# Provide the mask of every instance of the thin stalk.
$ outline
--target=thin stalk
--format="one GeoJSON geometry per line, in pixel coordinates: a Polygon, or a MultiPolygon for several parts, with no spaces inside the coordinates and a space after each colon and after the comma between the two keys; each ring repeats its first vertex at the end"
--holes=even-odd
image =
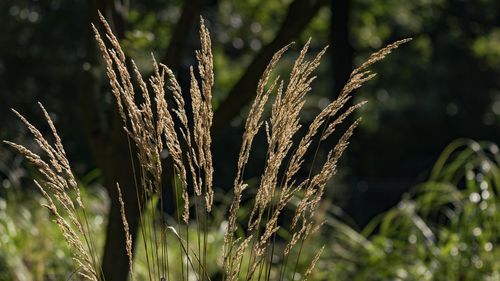
{"type": "MultiPolygon", "coordinates": [[[[83,221],[86,228],[82,233],[87,247],[89,251],[90,255],[92,259],[92,265],[94,268],[95,272],[97,276],[95,277],[98,279],[104,280],[104,276],[101,268],[99,271],[100,266],[98,264],[97,259],[96,261],[97,255],[95,249],[94,243],[92,239],[91,229],[89,225],[86,213],[84,208],[81,208],[81,209],[83,213],[83,221]]],[[[80,217],[80,213],[75,209],[74,208],[74,212],[77,218],[77,221],[81,224],[82,224],[82,220],[80,217]]]]}
{"type": "Polygon", "coordinates": [[[264,262],[263,262],[259,265],[259,269],[258,280],[259,281],[261,280],[262,272],[264,271],[264,267],[266,267],[267,269],[267,267],[268,253],[267,249],[268,247],[266,246],[265,254],[265,258],[264,262]]]}
{"type": "Polygon", "coordinates": [[[269,281],[271,269],[274,255],[275,244],[276,240],[276,234],[277,233],[273,234],[273,239],[271,253],[270,257],[271,257],[267,271],[265,279],[267,281],[269,281]]]}
{"type": "MultiPolygon", "coordinates": [[[[170,272],[169,267],[168,247],[167,243],[167,239],[165,239],[164,243],[161,243],[163,258],[163,263],[166,262],[166,268],[163,268],[163,271],[162,276],[166,276],[168,281],[170,280],[169,275],[170,272]]],[[[161,216],[161,226],[162,232],[163,234],[166,230],[165,224],[166,224],[165,212],[163,208],[164,208],[163,195],[163,187],[160,193],[160,200],[161,208],[160,206],[161,216]]],[[[162,238],[161,236],[160,239],[162,238]]]]}
{"type": "MultiPolygon", "coordinates": [[[[239,280],[239,279],[241,272],[241,268],[243,263],[243,259],[244,259],[243,257],[238,266],[239,267],[237,280],[239,280]]],[[[221,280],[224,281],[224,280],[225,279],[221,280]]]]}
{"type": "MultiPolygon", "coordinates": [[[[224,253],[224,264],[225,266],[228,262],[230,264],[232,261],[232,257],[231,255],[233,247],[233,239],[234,235],[233,234],[230,238],[229,245],[227,252],[228,253],[224,253]]],[[[237,182],[238,182],[238,185],[242,181],[246,166],[246,162],[242,167],[241,174],[237,182]]],[[[239,265],[240,270],[238,272],[238,279],[239,277],[241,272],[241,268],[243,260],[242,258],[239,265]]],[[[222,278],[221,280],[224,281],[225,279],[226,270],[224,268],[222,278]]]]}
{"type": "MultiPolygon", "coordinates": [[[[180,216],[180,212],[178,196],[178,190],[177,181],[174,172],[174,183],[175,197],[176,205],[177,221],[179,227],[181,224],[180,216]]],[[[180,256],[181,272],[182,280],[184,280],[184,273],[183,264],[182,253],[182,249],[180,252],[180,256]]],[[[173,169],[175,172],[175,168],[173,165],[173,169]]]]}
{"type": "Polygon", "coordinates": [[[294,269],[292,279],[292,281],[294,281],[298,265],[300,256],[303,248],[304,241],[303,237],[301,240],[301,244],[299,249],[299,253],[298,253],[294,269]]]}
{"type": "Polygon", "coordinates": [[[152,216],[152,222],[151,226],[152,230],[151,244],[155,246],[154,249],[155,258],[156,264],[156,271],[157,269],[158,278],[158,280],[161,274],[160,269],[160,258],[158,250],[158,247],[154,244],[157,240],[158,241],[157,235],[157,231],[156,212],[156,206],[152,206],[151,210],[152,216]]]}
{"type": "Polygon", "coordinates": [[[207,223],[208,225],[208,213],[206,212],[205,211],[204,229],[204,240],[203,259],[203,265],[205,273],[205,275],[209,276],[208,275],[206,270],[207,266],[207,242],[208,228],[207,223]]]}
{"type": "MultiPolygon", "coordinates": [[[[186,241],[187,249],[189,249],[189,223],[186,223],[186,241]]],[[[189,268],[190,267],[186,266],[186,280],[189,280],[189,268]]],[[[188,252],[186,252],[186,257],[189,262],[190,262],[190,258],[189,257],[188,252]]],[[[184,247],[181,242],[181,245],[184,249],[184,247]]],[[[191,266],[193,266],[192,264],[191,262],[191,266]]]]}
{"type": "MultiPolygon", "coordinates": [[[[146,213],[147,217],[151,220],[151,222],[146,224],[145,229],[146,227],[146,233],[147,237],[144,238],[146,243],[148,245],[151,256],[152,261],[151,262],[151,266],[152,274],[154,279],[159,279],[157,275],[156,269],[157,265],[157,258],[156,260],[154,249],[156,248],[154,244],[155,242],[153,235],[154,227],[154,208],[146,208],[146,213]]],[[[152,198],[150,194],[149,197],[146,191],[146,202],[151,202],[152,198]]],[[[145,179],[143,176],[142,179],[143,186],[146,186],[145,179]]],[[[144,170],[142,174],[144,175],[144,170]]],[[[146,203],[147,207],[148,203],[146,203]]]]}
{"type": "MultiPolygon", "coordinates": [[[[148,270],[148,274],[151,281],[151,273],[149,264],[149,260],[147,252],[147,247],[145,239],[145,233],[143,225],[144,220],[142,214],[142,206],[139,194],[139,189],[138,185],[137,180],[135,165],[133,159],[132,149],[131,148],[130,138],[127,134],[127,139],[129,151],[129,154],[131,161],[132,170],[136,192],[136,196],[139,210],[139,215],[140,219],[141,229],[143,240],[146,252],[146,259],[148,270]]],[[[144,191],[143,189],[142,194],[144,191]]]]}
{"type": "MultiPolygon", "coordinates": [[[[197,195],[195,195],[195,216],[197,232],[197,238],[198,252],[198,256],[200,256],[201,252],[201,229],[199,215],[199,205],[198,207],[199,196],[197,195]]],[[[201,271],[201,260],[198,260],[198,270],[201,271]]]]}
{"type": "Polygon", "coordinates": [[[286,265],[288,261],[288,255],[285,256],[283,251],[282,256],[282,258],[283,262],[281,263],[280,274],[279,278],[278,280],[280,281],[284,279],[284,275],[286,267],[286,265]]]}
{"type": "MultiPolygon", "coordinates": [[[[207,243],[207,235],[208,229],[207,225],[208,217],[208,213],[206,207],[206,200],[205,202],[205,206],[204,211],[205,217],[204,215],[203,230],[203,234],[204,232],[203,239],[203,252],[202,250],[203,256],[199,256],[201,257],[199,258],[203,260],[202,264],[203,264],[204,273],[202,276],[208,275],[206,269],[207,265],[206,263],[207,243]]],[[[204,193],[207,194],[207,183],[205,179],[204,184],[204,193]]]]}

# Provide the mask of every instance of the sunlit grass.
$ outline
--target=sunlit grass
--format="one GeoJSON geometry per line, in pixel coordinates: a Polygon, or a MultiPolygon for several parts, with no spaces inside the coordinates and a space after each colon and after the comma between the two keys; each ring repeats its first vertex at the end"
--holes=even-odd
{"type": "MultiPolygon", "coordinates": [[[[29,190],[22,190],[11,188],[6,191],[6,196],[0,199],[0,280],[11,281],[76,280],[80,277],[75,279],[75,266],[72,261],[72,251],[68,249],[57,225],[53,223],[54,217],[40,204],[47,204],[47,200],[40,195],[29,190]]],[[[89,206],[88,211],[89,221],[96,237],[100,249],[102,245],[104,236],[104,227],[106,223],[107,197],[103,190],[97,186],[92,188],[82,188],[82,196],[89,206]]],[[[90,174],[86,179],[90,180],[95,177],[90,174]]],[[[87,184],[84,178],[80,184],[87,184]]]]}
{"type": "Polygon", "coordinates": [[[394,208],[376,218],[360,233],[331,217],[329,223],[336,235],[325,259],[335,266],[323,268],[339,280],[500,280],[499,270],[500,264],[498,243],[500,239],[499,227],[500,223],[500,199],[499,194],[500,180],[498,147],[492,143],[460,139],[451,143],[443,152],[437,161],[427,181],[417,186],[394,208]]]}

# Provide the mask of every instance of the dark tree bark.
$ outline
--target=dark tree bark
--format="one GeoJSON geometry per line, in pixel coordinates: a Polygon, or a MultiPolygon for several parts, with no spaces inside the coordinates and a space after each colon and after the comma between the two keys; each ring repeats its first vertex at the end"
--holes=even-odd
{"type": "Polygon", "coordinates": [[[120,183],[124,202],[126,207],[126,214],[129,227],[134,243],[139,223],[139,207],[137,202],[136,189],[141,187],[135,185],[133,164],[138,168],[134,150],[134,143],[129,144],[127,140],[128,137],[122,129],[122,121],[116,112],[113,112],[114,128],[120,128],[112,130],[110,141],[113,145],[110,149],[108,167],[104,176],[104,183],[107,188],[110,200],[110,206],[108,216],[108,222],[106,230],[106,237],[101,266],[106,281],[114,281],[127,280],[129,265],[125,247],[126,243],[117,192],[116,183],[120,183]],[[129,152],[131,148],[133,153],[129,152]]]}
{"type": "Polygon", "coordinates": [[[127,208],[127,219],[132,233],[135,234],[138,226],[139,209],[136,201],[134,178],[131,167],[131,160],[127,138],[122,129],[122,124],[114,106],[114,108],[110,123],[104,113],[102,106],[103,97],[101,91],[101,78],[103,74],[100,62],[100,54],[95,43],[93,32],[90,28],[90,23],[94,23],[98,28],[100,24],[97,14],[97,9],[103,13],[115,30],[117,37],[122,39],[126,29],[126,13],[128,9],[126,1],[105,1],[89,0],[87,13],[88,23],[86,38],[86,54],[82,66],[80,77],[79,94],[85,129],[91,153],[103,176],[103,183],[108,193],[110,200],[110,207],[108,215],[108,223],[106,229],[106,238],[101,265],[104,277],[109,281],[126,280],[128,275],[128,259],[126,255],[125,240],[119,205],[117,199],[116,182],[120,183],[123,190],[123,198],[127,208]]]}
{"type": "Polygon", "coordinates": [[[254,96],[257,84],[260,77],[274,53],[287,44],[294,38],[298,36],[309,23],[316,14],[320,8],[329,3],[325,0],[319,0],[315,1],[307,0],[294,0],[289,6],[286,16],[278,32],[272,41],[261,49],[247,68],[245,72],[232,88],[227,97],[215,113],[213,127],[213,134],[215,138],[225,128],[229,125],[231,121],[241,110],[246,105],[251,101],[254,96]]]}
{"type": "Polygon", "coordinates": [[[350,19],[352,2],[349,0],[332,0],[330,4],[331,12],[331,21],[330,25],[331,35],[330,34],[332,50],[332,61],[334,84],[334,91],[332,96],[335,97],[341,92],[342,88],[347,81],[353,69],[353,61],[354,51],[352,46],[350,43],[350,34],[349,23],[350,19]]]}
{"type": "Polygon", "coordinates": [[[200,10],[207,1],[208,0],[192,0],[185,3],[179,19],[174,30],[164,57],[160,61],[166,65],[174,71],[175,71],[179,64],[182,54],[184,48],[186,44],[186,38],[199,15],[200,10]]]}

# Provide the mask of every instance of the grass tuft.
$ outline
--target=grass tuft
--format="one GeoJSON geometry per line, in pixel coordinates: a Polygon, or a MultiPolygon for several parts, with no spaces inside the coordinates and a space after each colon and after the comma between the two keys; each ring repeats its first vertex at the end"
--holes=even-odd
{"type": "MultiPolygon", "coordinates": [[[[100,14],[104,35],[93,25],[95,36],[105,62],[110,83],[127,136],[135,149],[140,165],[136,188],[140,205],[141,240],[144,247],[139,253],[145,256],[148,280],[211,280],[214,265],[221,273],[220,280],[307,280],[326,246],[320,246],[306,268],[299,268],[305,243],[320,229],[324,222],[316,219],[315,213],[321,203],[327,182],[336,174],[338,162],[361,119],[355,120],[341,135],[334,147],[328,148],[328,154],[324,163],[317,163],[316,154],[319,148],[346,118],[365,103],[345,108],[352,92],[375,75],[365,69],[410,39],[398,41],[373,54],[369,59],[353,72],[338,98],[323,109],[301,135],[300,114],[315,77],[313,73],[328,48],[322,49],[311,61],[305,60],[311,40],[305,44],[294,64],[287,79],[276,78],[268,85],[272,72],[282,56],[292,44],[285,46],[273,56],[257,85],[255,99],[246,120],[233,188],[233,196],[228,210],[220,248],[214,250],[209,240],[214,230],[210,224],[214,195],[211,127],[213,118],[212,91],[214,84],[213,62],[210,33],[200,18],[200,37],[201,47],[196,53],[197,69],[190,67],[190,92],[191,108],[187,108],[181,88],[172,71],[153,57],[154,73],[148,80],[143,78],[134,61],[127,59],[105,18],[100,14]],[[267,155],[244,231],[238,231],[242,196],[250,188],[245,179],[245,168],[251,155],[254,138],[264,124],[267,135],[267,155]],[[160,155],[165,148],[172,160],[175,177],[173,188],[180,187],[180,198],[176,197],[178,209],[182,209],[182,218],[171,218],[150,204],[157,201],[162,207],[162,176],[165,172],[160,155]],[[307,151],[315,152],[307,179],[299,179],[295,176],[302,169],[307,151]],[[289,231],[290,239],[284,246],[277,245],[276,236],[281,229],[289,231]],[[291,220],[285,221],[280,220],[286,207],[295,211],[291,220]],[[271,95],[275,97],[269,117],[264,116],[264,110],[271,95]],[[166,95],[173,96],[174,105],[167,104],[166,95]],[[215,264],[206,257],[218,256],[215,264]]],[[[18,144],[6,142],[33,163],[43,177],[43,182],[35,182],[48,202],[45,206],[53,213],[69,247],[74,249],[73,258],[78,267],[78,274],[89,280],[104,280],[99,266],[96,248],[80,194],[60,139],[46,110],[40,105],[52,131],[55,141],[52,145],[21,115],[14,111],[28,127],[47,156],[47,160],[18,144]],[[70,189],[76,195],[70,196],[70,189]]],[[[135,279],[132,238],[125,215],[126,210],[118,183],[118,191],[130,265],[130,279],[135,279]]]]}

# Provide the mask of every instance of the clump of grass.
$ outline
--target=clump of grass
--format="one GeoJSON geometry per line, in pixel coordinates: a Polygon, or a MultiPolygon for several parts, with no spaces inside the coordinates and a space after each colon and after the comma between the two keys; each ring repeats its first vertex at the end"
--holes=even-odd
{"type": "Polygon", "coordinates": [[[411,192],[407,193],[398,205],[382,215],[373,219],[360,233],[330,217],[328,222],[333,228],[335,240],[328,252],[329,258],[336,266],[331,267],[330,273],[341,280],[500,280],[498,272],[500,265],[498,258],[500,236],[498,232],[500,199],[500,162],[498,145],[488,142],[478,142],[466,139],[458,139],[449,144],[444,150],[434,166],[427,181],[417,185],[411,192]]]}
{"type": "MultiPolygon", "coordinates": [[[[310,166],[319,168],[315,174],[311,168],[306,179],[299,180],[295,176],[302,167],[306,153],[310,150],[314,152],[336,130],[338,125],[364,103],[345,108],[352,92],[375,75],[366,70],[370,65],[382,59],[406,40],[394,43],[375,53],[363,64],[353,72],[338,98],[321,111],[307,128],[297,145],[293,143],[301,128],[300,114],[314,78],[312,74],[326,51],[326,47],[310,61],[306,60],[310,40],[304,45],[286,81],[276,77],[268,86],[273,69],[291,44],[284,47],[273,56],[257,85],[256,96],[246,121],[233,189],[234,195],[228,211],[223,246],[220,250],[222,280],[279,280],[299,278],[306,281],[325,247],[320,247],[304,272],[296,274],[304,242],[320,229],[324,222],[316,220],[314,215],[321,201],[327,182],[337,172],[337,164],[360,120],[355,120],[341,136],[334,147],[328,149],[328,155],[324,163],[316,163],[316,156],[310,166]],[[244,233],[237,234],[237,224],[242,196],[248,187],[244,172],[250,156],[254,138],[262,126],[266,128],[267,140],[267,157],[244,233]],[[300,198],[291,222],[281,222],[280,217],[293,198],[300,198]],[[291,232],[291,238],[283,248],[276,246],[276,234],[281,227],[291,232]],[[270,116],[266,121],[263,113],[270,96],[276,94],[270,116]],[[294,247],[299,247],[297,255],[289,255],[294,247]],[[281,256],[281,264],[275,264],[275,256],[281,256]]],[[[134,62],[127,59],[109,25],[101,14],[101,19],[105,32],[104,38],[94,26],[95,36],[104,58],[111,87],[128,137],[135,145],[140,166],[136,187],[141,210],[141,232],[149,280],[191,280],[192,275],[197,280],[210,280],[207,260],[209,223],[214,198],[213,183],[213,163],[211,151],[211,130],[213,115],[211,100],[214,78],[210,35],[202,18],[200,32],[201,49],[197,51],[198,69],[190,68],[190,90],[191,108],[187,108],[181,88],[172,71],[153,57],[154,73],[146,83],[134,62]],[[178,209],[182,209],[182,218],[178,214],[176,223],[168,219],[163,211],[156,208],[146,208],[147,203],[157,199],[162,201],[162,175],[164,171],[159,153],[166,148],[172,160],[176,179],[173,189],[182,196],[176,197],[178,209]],[[181,265],[181,276],[171,276],[170,267],[181,265]],[[173,248],[180,249],[177,263],[172,263],[173,248]],[[169,106],[165,97],[167,93],[172,95],[174,104],[169,106]],[[177,240],[176,244],[167,243],[167,235],[177,240]],[[190,228],[196,228],[196,236],[190,235],[190,228]],[[195,214],[189,215],[192,206],[195,214]],[[194,115],[188,119],[188,111],[194,115]],[[135,84],[140,92],[136,93],[135,84]]],[[[48,115],[42,107],[55,139],[55,145],[50,145],[36,129],[19,114],[49,158],[47,162],[21,145],[7,142],[34,163],[46,181],[37,185],[50,203],[46,205],[55,215],[69,247],[75,248],[74,260],[79,266],[79,274],[90,280],[104,280],[97,262],[96,251],[86,219],[84,206],[60,140],[48,115]],[[76,190],[76,198],[68,197],[68,189],[76,190]],[[61,211],[69,214],[69,222],[61,216],[61,211]],[[53,201],[61,202],[62,208],[57,208],[53,201]]],[[[121,191],[117,183],[130,263],[131,280],[133,276],[132,238],[125,217],[126,207],[121,199],[121,191]]]]}
{"type": "Polygon", "coordinates": [[[44,114],[55,140],[54,144],[50,144],[37,129],[15,110],[12,111],[23,121],[34,136],[37,143],[41,147],[48,157],[48,160],[44,160],[38,155],[23,146],[7,141],[5,143],[16,149],[28,159],[38,170],[44,178],[44,182],[41,185],[36,179],[34,182],[49,203],[42,205],[50,210],[55,217],[58,225],[66,241],[67,246],[75,250],[73,260],[79,269],[79,274],[90,280],[97,280],[101,279],[101,274],[97,257],[97,252],[93,238],[92,231],[85,212],[85,206],[81,198],[79,187],[70,167],[60,138],[49,115],[43,106],[39,104],[44,114]],[[71,197],[71,190],[75,195],[71,197]]]}
{"type": "MultiPolygon", "coordinates": [[[[64,239],[53,239],[60,236],[60,231],[56,224],[52,223],[54,217],[43,208],[40,204],[45,205],[48,201],[39,194],[24,190],[10,188],[0,200],[0,280],[24,281],[52,281],[74,279],[76,274],[75,265],[72,259],[72,249],[66,248],[64,239]]],[[[88,220],[93,231],[94,240],[103,241],[107,198],[105,192],[96,192],[95,186],[90,189],[82,189],[82,199],[86,204],[88,220]]],[[[79,186],[91,187],[84,182],[78,182],[79,186]]],[[[97,243],[98,250],[103,246],[97,243]]],[[[63,214],[65,219],[70,219],[63,214]]]]}

